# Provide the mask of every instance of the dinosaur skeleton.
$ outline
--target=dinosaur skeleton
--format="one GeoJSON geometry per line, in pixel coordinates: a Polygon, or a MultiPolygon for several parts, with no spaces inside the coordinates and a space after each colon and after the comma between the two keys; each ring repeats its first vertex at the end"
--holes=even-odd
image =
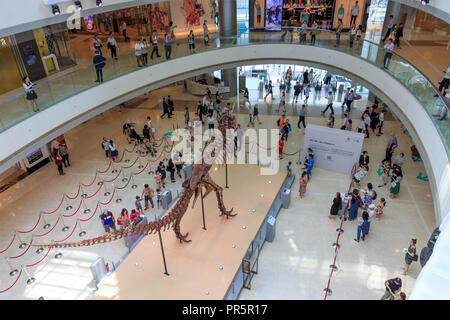
{"type": "Polygon", "coordinates": [[[50,248],[75,247],[86,246],[113,241],[121,238],[130,236],[155,234],[159,231],[164,231],[172,227],[180,243],[192,241],[186,239],[189,233],[182,234],[180,228],[181,221],[189,205],[190,200],[194,195],[193,208],[202,188],[205,188],[205,192],[202,197],[206,197],[212,190],[216,195],[219,209],[221,213],[220,216],[225,215],[227,219],[231,216],[237,215],[232,213],[233,209],[227,210],[223,202],[223,189],[213,181],[209,174],[213,161],[222,158],[222,163],[226,163],[226,157],[223,156],[234,147],[228,138],[224,144],[223,137],[226,137],[226,129],[236,129],[236,119],[231,110],[225,107],[218,115],[219,129],[222,135],[213,136],[205,145],[202,152],[202,159],[201,163],[195,164],[190,175],[182,184],[184,190],[180,197],[172,208],[168,214],[164,215],[161,219],[137,226],[131,226],[98,237],[76,242],[43,244],[35,244],[32,246],[50,248]]]}

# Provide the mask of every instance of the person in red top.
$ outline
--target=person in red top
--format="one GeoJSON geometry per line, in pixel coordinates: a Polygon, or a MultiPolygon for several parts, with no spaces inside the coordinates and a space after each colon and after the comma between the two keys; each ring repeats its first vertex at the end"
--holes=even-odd
{"type": "Polygon", "coordinates": [[[136,219],[138,218],[136,217],[140,217],[140,212],[135,210],[136,209],[132,209],[130,216],[130,219],[131,223],[135,224],[134,222],[135,220],[139,220],[136,223],[141,220],[140,219],[140,218],[136,219]]]}
{"type": "Polygon", "coordinates": [[[56,151],[53,155],[55,164],[57,165],[59,174],[62,175],[66,174],[63,171],[63,160],[60,154],[56,151]]]}
{"type": "Polygon", "coordinates": [[[282,157],[284,145],[284,139],[282,136],[281,139],[279,141],[279,155],[280,159],[284,159],[282,157]]]}

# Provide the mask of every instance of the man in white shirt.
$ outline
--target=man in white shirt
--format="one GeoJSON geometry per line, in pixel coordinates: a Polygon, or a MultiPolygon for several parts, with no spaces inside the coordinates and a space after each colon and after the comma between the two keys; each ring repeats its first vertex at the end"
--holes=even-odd
{"type": "Polygon", "coordinates": [[[350,26],[354,23],[356,23],[356,19],[359,13],[360,7],[359,9],[358,2],[357,0],[355,4],[351,9],[351,15],[350,26]]]}
{"type": "Polygon", "coordinates": [[[392,29],[394,25],[394,19],[393,15],[391,15],[389,16],[388,27],[385,37],[384,36],[383,41],[384,43],[389,36],[392,31],[392,29]]]}
{"type": "Polygon", "coordinates": [[[331,110],[331,114],[334,115],[333,104],[334,97],[333,96],[332,91],[329,91],[328,96],[328,103],[326,107],[323,111],[320,112],[323,114],[328,110],[329,107],[331,110]]]}
{"type": "Polygon", "coordinates": [[[238,151],[240,151],[242,146],[242,139],[244,134],[242,128],[241,130],[240,124],[237,124],[237,129],[235,131],[236,139],[235,141],[237,146],[236,147],[238,151]]]}
{"type": "Polygon", "coordinates": [[[109,37],[107,40],[107,45],[111,52],[111,58],[118,59],[117,56],[117,42],[114,37],[112,33],[112,32],[109,33],[109,37]]]}
{"type": "Polygon", "coordinates": [[[392,52],[394,48],[394,44],[391,38],[389,38],[387,43],[385,44],[384,48],[386,51],[384,58],[384,68],[387,69],[388,69],[391,57],[392,57],[392,52]]]}
{"type": "Polygon", "coordinates": [[[138,67],[142,67],[143,66],[142,55],[142,51],[143,47],[142,43],[140,39],[136,39],[135,48],[134,46],[135,52],[135,54],[138,67]]]}
{"type": "Polygon", "coordinates": [[[342,121],[342,124],[340,129],[346,130],[345,129],[347,128],[348,120],[349,120],[348,117],[347,113],[344,113],[344,117],[342,121]]]}
{"type": "Polygon", "coordinates": [[[384,121],[384,115],[386,111],[387,110],[382,110],[379,116],[379,122],[377,126],[379,130],[378,131],[377,137],[378,136],[379,136],[384,133],[382,131],[381,133],[383,123],[384,121]]]}
{"type": "Polygon", "coordinates": [[[367,114],[364,115],[364,120],[365,130],[366,136],[364,137],[369,138],[370,138],[369,132],[369,128],[371,121],[371,119],[369,115],[367,114]]]}

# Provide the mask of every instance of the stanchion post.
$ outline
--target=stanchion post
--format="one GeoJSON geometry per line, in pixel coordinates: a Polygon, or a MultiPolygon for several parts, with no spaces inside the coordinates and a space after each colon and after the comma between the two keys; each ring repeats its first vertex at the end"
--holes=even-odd
{"type": "Polygon", "coordinates": [[[135,182],[134,180],[133,173],[132,173],[130,177],[130,178],[132,181],[132,189],[136,189],[138,187],[135,182]]]}
{"type": "Polygon", "coordinates": [[[116,192],[116,203],[119,203],[123,201],[121,200],[123,199],[119,198],[118,189],[116,188],[114,188],[116,192]]]}
{"type": "Polygon", "coordinates": [[[71,210],[73,207],[68,203],[67,198],[67,194],[64,193],[64,196],[66,204],[66,211],[71,210]]]}
{"type": "MultiPolygon", "coordinates": [[[[162,255],[164,266],[165,271],[164,274],[168,276],[170,275],[167,270],[167,266],[165,257],[163,245],[161,233],[159,229],[158,228],[158,232],[160,243],[162,254],[162,255]]],[[[157,218],[155,214],[155,223],[157,220],[157,218]]]]}
{"type": "Polygon", "coordinates": [[[82,198],[86,198],[87,196],[87,194],[84,190],[81,184],[80,183],[80,187],[82,192],[81,196],[82,198]]]}
{"type": "Polygon", "coordinates": [[[21,266],[21,269],[24,271],[28,278],[27,283],[29,285],[33,284],[35,282],[35,278],[34,277],[30,277],[29,273],[28,272],[25,267],[24,268],[22,264],[21,266]]]}
{"type": "Polygon", "coordinates": [[[111,160],[112,161],[111,164],[112,168],[113,166],[113,171],[112,169],[111,173],[113,173],[113,174],[118,172],[118,171],[114,166],[114,164],[115,162],[111,160]]]}
{"type": "Polygon", "coordinates": [[[65,225],[62,214],[60,215],[61,221],[64,227],[62,229],[63,233],[64,232],[70,229],[69,227],[65,225]]]}
{"type": "Polygon", "coordinates": [[[8,265],[10,269],[10,271],[9,275],[12,276],[16,275],[18,272],[18,270],[17,269],[13,269],[13,268],[9,262],[7,257],[4,257],[4,258],[8,265]]]}
{"type": "Polygon", "coordinates": [[[201,188],[200,192],[201,190],[201,203],[202,211],[203,225],[203,229],[206,230],[205,220],[204,205],[203,195],[203,191],[201,188]]]}
{"type": "Polygon", "coordinates": [[[85,203],[84,198],[81,199],[81,200],[85,209],[83,212],[83,213],[88,214],[86,213],[90,213],[91,210],[88,208],[87,207],[85,203]]]}
{"type": "Polygon", "coordinates": [[[86,233],[81,227],[81,222],[79,218],[77,219],[80,230],[79,236],[82,237],[85,235],[86,235],[86,233]]]}
{"type": "Polygon", "coordinates": [[[41,210],[40,215],[41,215],[44,222],[44,226],[43,227],[44,229],[48,229],[51,225],[52,224],[47,223],[41,210]]]}
{"type": "Polygon", "coordinates": [[[26,247],[27,246],[26,242],[25,244],[20,237],[18,232],[16,230],[15,233],[18,238],[20,242],[19,248],[22,249],[26,247]]]}
{"type": "Polygon", "coordinates": [[[126,178],[124,174],[123,167],[121,167],[122,177],[122,182],[125,182],[129,179],[127,178],[126,178]]]}

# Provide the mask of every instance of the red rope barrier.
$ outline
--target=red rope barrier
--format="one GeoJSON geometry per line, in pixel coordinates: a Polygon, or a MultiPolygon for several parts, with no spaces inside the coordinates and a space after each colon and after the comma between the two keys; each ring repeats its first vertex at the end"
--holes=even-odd
{"type": "Polygon", "coordinates": [[[31,246],[33,242],[33,239],[31,239],[30,243],[23,253],[17,256],[11,257],[8,258],[13,259],[18,258],[22,256],[28,251],[31,246]]]}
{"type": "Polygon", "coordinates": [[[132,175],[137,175],[141,173],[146,169],[149,164],[148,162],[147,162],[144,168],[140,171],[136,173],[132,173],[132,175]]]}
{"type": "Polygon", "coordinates": [[[103,179],[104,182],[113,182],[114,181],[118,178],[122,171],[122,168],[118,173],[116,177],[115,178],[111,180],[107,180],[103,179]]]}
{"type": "Polygon", "coordinates": [[[118,161],[112,160],[112,162],[117,163],[123,162],[122,161],[125,154],[125,149],[122,154],[121,159],[118,161]]]}
{"type": "Polygon", "coordinates": [[[26,265],[26,267],[31,267],[36,265],[43,261],[47,256],[49,253],[51,249],[49,248],[47,252],[40,260],[33,264],[26,265]]]}
{"type": "MultiPolygon", "coordinates": [[[[345,218],[345,214],[350,204],[351,200],[350,199],[347,203],[346,207],[344,209],[338,234],[336,242],[335,255],[332,266],[333,266],[329,277],[326,289],[324,300],[326,300],[327,296],[328,296],[329,288],[332,276],[334,272],[337,255],[338,246],[341,233],[340,230],[342,230],[343,223],[345,218]]],[[[352,168],[351,173],[353,175],[356,169],[356,165],[355,164],[352,168]]],[[[348,190],[348,192],[350,192],[353,182],[353,180],[351,180],[348,190]]]]}
{"type": "Polygon", "coordinates": [[[0,292],[1,293],[3,293],[9,290],[10,289],[16,284],[22,273],[22,269],[21,269],[17,278],[11,286],[6,289],[5,289],[1,291],[0,292]]]}
{"type": "Polygon", "coordinates": [[[296,152],[291,154],[283,152],[282,151],[283,155],[292,156],[298,153],[299,151],[296,152]]]}
{"type": "Polygon", "coordinates": [[[112,161],[110,161],[108,166],[106,170],[104,171],[97,170],[97,172],[102,174],[107,172],[110,168],[112,164],[112,161]]]}
{"type": "Polygon", "coordinates": [[[78,190],[75,196],[73,197],[68,196],[67,194],[65,195],[66,197],[67,198],[72,200],[77,198],[80,192],[81,188],[80,184],[78,187],[78,190]]]}
{"type": "Polygon", "coordinates": [[[98,174],[96,171],[96,173],[93,180],[90,184],[85,184],[81,183],[83,186],[88,187],[92,185],[93,185],[93,184],[96,180],[98,174]]]}
{"type": "Polygon", "coordinates": [[[90,196],[86,196],[85,199],[87,199],[91,198],[97,194],[100,190],[102,188],[103,184],[101,184],[96,192],[90,196]]]}
{"type": "Polygon", "coordinates": [[[111,194],[111,199],[107,202],[106,203],[100,202],[99,203],[103,205],[105,205],[109,204],[112,200],[114,196],[115,192],[115,190],[114,188],[112,195],[111,194]]]}
{"type": "Polygon", "coordinates": [[[66,240],[70,237],[71,237],[75,230],[77,225],[78,225],[78,221],[77,221],[72,231],[66,238],[62,240],[57,240],[53,242],[62,242],[66,240]]]}
{"type": "Polygon", "coordinates": [[[82,201],[81,199],[79,205],[77,209],[73,214],[69,215],[62,215],[65,217],[71,217],[75,215],[79,210],[81,206],[82,202],[82,201]]]}
{"type": "Polygon", "coordinates": [[[27,233],[31,232],[36,228],[40,221],[41,217],[41,216],[40,214],[37,222],[33,228],[28,231],[17,231],[20,233],[27,233]]]}
{"type": "Polygon", "coordinates": [[[131,166],[135,166],[133,165],[138,161],[138,157],[137,156],[135,160],[130,166],[124,167],[121,168],[126,169],[133,167],[131,166]]]}
{"type": "Polygon", "coordinates": [[[1,251],[0,252],[1,253],[2,253],[8,250],[14,241],[16,236],[16,234],[14,234],[12,239],[10,243],[7,247],[7,248],[1,251]]]}
{"type": "Polygon", "coordinates": [[[79,220],[85,222],[91,219],[95,214],[98,209],[99,206],[98,203],[92,215],[87,219],[81,219],[79,220]]]}
{"type": "Polygon", "coordinates": [[[130,151],[126,149],[123,150],[127,152],[130,153],[134,152],[134,151],[136,147],[136,143],[131,151],[130,151]]]}
{"type": "Polygon", "coordinates": [[[50,214],[54,213],[59,210],[64,200],[65,195],[63,195],[60,203],[58,207],[54,210],[50,212],[46,212],[42,211],[43,214],[50,214]]]}
{"type": "Polygon", "coordinates": [[[36,237],[40,237],[44,236],[48,234],[55,228],[59,221],[61,217],[62,216],[59,216],[56,222],[52,228],[47,232],[43,234],[39,235],[35,235],[36,237]]]}

